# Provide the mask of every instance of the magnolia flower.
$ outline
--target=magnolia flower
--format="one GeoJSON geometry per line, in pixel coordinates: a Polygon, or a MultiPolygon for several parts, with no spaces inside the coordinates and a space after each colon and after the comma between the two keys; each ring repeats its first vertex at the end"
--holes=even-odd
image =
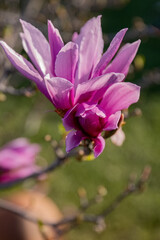
{"type": "Polygon", "coordinates": [[[20,178],[25,177],[31,174],[37,170],[38,170],[38,168],[35,164],[35,160],[36,156],[40,150],[40,146],[37,144],[33,144],[29,143],[27,139],[23,138],[18,138],[9,143],[0,149],[0,182],[7,182],[20,178]]]}
{"type": "Polygon", "coordinates": [[[94,153],[96,157],[103,151],[105,143],[101,135],[102,131],[108,131],[117,129],[121,114],[121,110],[128,107],[133,103],[137,102],[139,98],[140,89],[137,85],[123,82],[128,72],[129,67],[135,56],[139,46],[140,40],[133,43],[124,45],[116,55],[127,29],[123,29],[116,34],[106,52],[103,54],[103,44],[101,25],[101,15],[96,18],[91,18],[82,28],[79,35],[76,33],[73,34],[72,41],[64,45],[58,30],[48,20],[48,32],[49,44],[40,31],[27,22],[21,20],[22,27],[24,32],[21,35],[23,46],[26,52],[30,58],[33,64],[17,53],[1,40],[0,43],[9,59],[19,72],[36,83],[39,89],[53,104],[56,108],[57,113],[63,117],[63,123],[67,131],[71,131],[66,138],[66,150],[69,151],[78,145],[84,139],[90,139],[93,143],[94,149],[94,153]]]}

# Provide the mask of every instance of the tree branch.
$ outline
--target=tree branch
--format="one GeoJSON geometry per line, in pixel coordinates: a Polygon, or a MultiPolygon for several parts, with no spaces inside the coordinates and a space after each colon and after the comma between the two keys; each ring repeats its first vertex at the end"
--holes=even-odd
{"type": "MultiPolygon", "coordinates": [[[[144,191],[144,186],[145,184],[148,180],[150,175],[151,169],[149,166],[146,166],[143,171],[142,174],[137,182],[129,182],[127,188],[114,199],[112,203],[101,212],[97,215],[85,214],[85,210],[91,206],[89,203],[85,209],[81,208],[79,209],[78,213],[73,216],[64,218],[60,221],[55,223],[44,221],[40,219],[34,217],[29,213],[25,211],[16,205],[1,199],[0,200],[0,208],[5,210],[11,212],[16,215],[36,224],[38,224],[38,222],[42,222],[43,225],[45,225],[53,227],[59,234],[63,234],[68,231],[72,228],[84,222],[88,222],[96,224],[103,224],[104,219],[116,209],[122,201],[132,194],[136,192],[142,192],[143,189],[144,191]]],[[[52,170],[63,163],[67,158],[65,157],[61,160],[57,160],[54,164],[47,168],[46,167],[45,173],[46,171],[50,171],[52,170]]],[[[40,172],[44,173],[44,169],[40,172]]],[[[93,199],[91,199],[91,204],[93,201],[93,199]]]]}
{"type": "Polygon", "coordinates": [[[0,184],[0,189],[2,189],[6,188],[11,187],[25,181],[25,180],[39,177],[45,174],[55,170],[56,169],[65,163],[68,159],[69,158],[77,155],[78,154],[78,150],[76,149],[74,150],[73,150],[62,157],[57,157],[55,161],[50,164],[50,165],[45,168],[44,168],[37,172],[31,174],[23,178],[17,179],[13,181],[9,182],[3,183],[0,184]]]}

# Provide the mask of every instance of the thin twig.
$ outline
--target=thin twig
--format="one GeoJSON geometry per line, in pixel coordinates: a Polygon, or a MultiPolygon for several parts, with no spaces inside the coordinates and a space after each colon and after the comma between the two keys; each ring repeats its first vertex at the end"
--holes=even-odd
{"type": "Polygon", "coordinates": [[[25,180],[39,177],[45,174],[55,170],[57,168],[64,164],[68,159],[69,158],[73,156],[76,156],[78,154],[78,150],[74,150],[69,153],[68,153],[64,156],[60,158],[61,157],[56,158],[56,160],[50,164],[50,165],[45,168],[41,169],[41,170],[27,176],[26,177],[14,180],[14,181],[3,183],[0,184],[0,189],[3,189],[14,186],[15,185],[25,181],[25,180]]]}
{"type": "Polygon", "coordinates": [[[7,94],[18,96],[23,96],[21,95],[29,97],[33,95],[34,94],[36,89],[34,88],[25,88],[15,89],[14,87],[0,84],[0,92],[7,94]]]}
{"type": "Polygon", "coordinates": [[[146,166],[143,171],[141,176],[137,182],[135,183],[129,183],[126,189],[115,198],[111,204],[98,215],[94,216],[86,216],[84,217],[84,221],[95,222],[100,218],[104,218],[106,217],[117,208],[122,201],[132,194],[139,191],[142,191],[144,187],[144,185],[147,181],[149,177],[151,172],[151,168],[148,166],[146,166]]]}
{"type": "Polygon", "coordinates": [[[151,169],[151,168],[147,166],[144,169],[141,176],[137,182],[133,183],[133,182],[128,184],[127,188],[115,198],[111,204],[107,207],[100,213],[96,215],[86,214],[83,213],[81,208],[80,210],[77,214],[71,217],[67,217],[55,223],[44,221],[40,219],[34,217],[29,213],[14,204],[1,199],[0,202],[0,208],[13,213],[16,215],[36,224],[38,224],[39,221],[43,223],[43,225],[52,226],[55,230],[59,231],[59,234],[63,234],[68,231],[72,228],[78,225],[83,222],[98,223],[105,218],[111,213],[119,206],[122,201],[132,194],[136,192],[140,192],[144,189],[144,185],[147,181],[150,175],[151,169]],[[64,228],[58,228],[61,227],[64,226],[64,228]]]}

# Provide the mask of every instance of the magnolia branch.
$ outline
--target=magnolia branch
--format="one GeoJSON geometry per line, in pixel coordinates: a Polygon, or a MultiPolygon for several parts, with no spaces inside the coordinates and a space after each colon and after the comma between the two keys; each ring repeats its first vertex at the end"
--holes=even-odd
{"type": "Polygon", "coordinates": [[[64,164],[64,162],[68,159],[68,155],[67,155],[63,158],[57,158],[55,161],[45,168],[41,170],[27,176],[23,178],[17,179],[13,181],[9,182],[3,183],[0,184],[0,189],[4,189],[10,187],[11,187],[25,181],[25,180],[39,177],[45,174],[55,170],[57,168],[63,164],[64,164]]]}
{"type": "Polygon", "coordinates": [[[20,95],[28,97],[32,96],[35,92],[35,88],[23,88],[17,89],[12,86],[8,86],[0,84],[0,92],[5,93],[3,94],[8,94],[18,96],[22,96],[20,95]]]}
{"type": "Polygon", "coordinates": [[[29,97],[33,95],[35,93],[36,89],[35,87],[23,87],[19,89],[17,89],[12,86],[8,84],[9,80],[9,77],[13,74],[15,73],[15,69],[11,68],[6,68],[4,67],[3,73],[0,79],[0,92],[5,94],[16,95],[14,96],[19,96],[23,95],[29,97]]]}
{"type": "Polygon", "coordinates": [[[74,157],[78,158],[78,160],[81,156],[82,151],[83,152],[83,154],[87,155],[90,153],[90,149],[86,147],[83,147],[83,150],[79,149],[81,148],[74,149],[68,153],[67,154],[63,154],[62,150],[59,148],[55,146],[55,148],[56,160],[53,162],[48,166],[40,170],[25,177],[17,179],[13,181],[4,183],[0,183],[0,189],[3,189],[14,186],[25,181],[25,180],[30,179],[37,178],[42,176],[46,174],[47,173],[53,172],[56,169],[66,163],[66,160],[67,162],[69,158],[74,157]]]}
{"type": "Polygon", "coordinates": [[[62,157],[57,157],[55,161],[53,162],[48,166],[42,169],[41,170],[27,176],[23,178],[17,179],[13,181],[5,183],[1,183],[0,185],[0,189],[5,189],[3,188],[11,187],[17,184],[25,181],[25,180],[39,177],[45,174],[55,170],[57,168],[64,164],[68,159],[70,157],[75,155],[76,154],[75,151],[73,151],[69,153],[62,157]]]}
{"type": "MultiPolygon", "coordinates": [[[[113,200],[110,205],[103,209],[100,213],[96,215],[87,214],[84,212],[92,206],[92,205],[97,203],[96,199],[98,195],[96,195],[95,199],[93,199],[89,200],[85,206],[81,206],[75,215],[70,217],[66,217],[60,221],[55,223],[44,221],[43,221],[32,216],[32,215],[16,205],[9,202],[1,199],[0,202],[0,208],[13,213],[14,214],[20,217],[36,224],[41,223],[41,224],[53,227],[59,235],[63,234],[68,231],[72,228],[84,222],[87,222],[95,224],[98,226],[99,230],[103,230],[105,226],[105,218],[110,214],[119,206],[121,202],[134,193],[138,192],[141,193],[144,189],[145,184],[148,180],[151,172],[151,168],[148,166],[146,166],[143,171],[140,177],[137,181],[129,181],[127,188],[126,188],[113,200]]],[[[100,192],[99,195],[101,195],[100,192]]]]}
{"type": "MultiPolygon", "coordinates": [[[[146,166],[142,172],[141,176],[140,177],[137,182],[129,181],[127,188],[126,188],[115,198],[111,204],[104,209],[103,210],[100,214],[96,215],[84,215],[83,220],[84,221],[89,222],[93,222],[97,223],[99,219],[105,218],[106,217],[116,209],[122,201],[132,194],[136,192],[142,192],[144,189],[145,184],[148,180],[151,172],[151,168],[150,166],[146,166]]],[[[90,200],[85,208],[85,210],[89,208],[93,203],[97,203],[96,202],[95,200],[94,202],[92,198],[91,201],[90,200]]]]}
{"type": "Polygon", "coordinates": [[[136,192],[142,192],[144,190],[145,184],[148,180],[151,173],[151,168],[150,166],[146,166],[142,172],[142,173],[138,181],[134,183],[135,182],[130,181],[128,184],[127,188],[121,193],[117,196],[117,198],[112,202],[110,206],[109,206],[102,212],[101,212],[100,216],[106,217],[107,216],[119,205],[120,201],[121,202],[127,197],[132,194],[136,192]]]}

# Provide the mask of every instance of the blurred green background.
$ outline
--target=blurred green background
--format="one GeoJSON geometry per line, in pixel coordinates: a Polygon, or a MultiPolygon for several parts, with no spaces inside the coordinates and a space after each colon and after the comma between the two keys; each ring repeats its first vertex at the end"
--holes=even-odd
{"type": "MultiPolygon", "coordinates": [[[[85,162],[78,162],[73,159],[66,164],[49,175],[48,183],[48,195],[55,201],[62,211],[71,213],[79,203],[79,199],[76,191],[81,187],[85,188],[90,199],[96,194],[98,186],[102,185],[107,188],[108,193],[104,201],[97,206],[90,209],[90,212],[97,212],[112,201],[126,186],[130,174],[140,176],[142,170],[146,165],[150,165],[152,169],[152,173],[145,192],[133,195],[124,201],[106,220],[107,227],[103,233],[96,233],[93,229],[93,225],[88,224],[84,224],[79,227],[74,229],[67,234],[67,238],[71,240],[78,240],[83,239],[92,240],[96,239],[119,240],[160,240],[160,143],[159,139],[160,135],[160,29],[160,1],[154,0],[126,0],[64,1],[53,0],[43,1],[35,1],[2,0],[0,3],[0,37],[5,39],[8,43],[18,51],[23,53],[19,35],[20,29],[20,25],[18,21],[20,17],[32,23],[47,34],[46,19],[51,19],[55,26],[59,28],[65,41],[70,39],[74,30],[78,31],[85,21],[94,16],[102,14],[102,26],[105,42],[105,48],[107,47],[113,35],[122,28],[128,27],[129,31],[123,42],[131,42],[136,40],[140,37],[142,41],[138,54],[131,67],[127,80],[132,81],[142,86],[141,97],[139,102],[131,107],[130,111],[138,106],[142,111],[142,116],[128,119],[126,124],[123,129],[126,135],[126,140],[122,147],[117,147],[108,140],[106,142],[106,147],[102,155],[93,161],[85,162]]],[[[27,98],[23,96],[14,96],[0,92],[0,144],[1,146],[12,139],[23,136],[28,137],[31,141],[36,142],[42,145],[42,149],[41,156],[50,163],[54,158],[54,154],[50,144],[44,140],[45,134],[50,134],[54,139],[59,140],[61,136],[57,128],[60,122],[60,118],[56,114],[52,106],[41,93],[37,92],[33,97],[27,98]]],[[[9,81],[8,84],[17,88],[26,86],[30,86],[30,82],[16,72],[8,76],[9,81]]],[[[1,50],[0,59],[1,78],[6,68],[10,70],[10,64],[4,55],[1,50]]],[[[31,180],[21,186],[25,188],[33,185],[31,180]]],[[[2,191],[1,195],[8,194],[10,190],[2,191]]],[[[41,160],[42,165],[46,164],[45,160],[41,160]]]]}

